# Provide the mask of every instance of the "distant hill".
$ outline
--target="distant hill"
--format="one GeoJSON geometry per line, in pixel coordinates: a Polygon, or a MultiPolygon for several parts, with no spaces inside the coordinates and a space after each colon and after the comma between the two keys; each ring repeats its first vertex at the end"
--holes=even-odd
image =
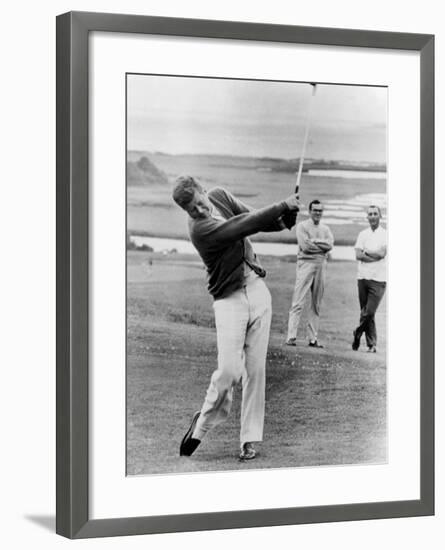
{"type": "MultiPolygon", "coordinates": [[[[170,154],[156,151],[152,152],[131,150],[127,152],[127,161],[135,163],[145,158],[151,162],[159,160],[161,165],[163,164],[162,159],[173,159],[171,160],[188,159],[193,160],[197,165],[201,160],[206,164],[210,164],[215,168],[224,167],[228,167],[240,169],[250,169],[269,172],[296,173],[299,167],[299,158],[288,159],[272,157],[252,157],[209,154],[170,154]]],[[[386,172],[386,164],[373,162],[359,161],[331,160],[325,159],[308,158],[304,160],[303,171],[307,173],[313,170],[327,170],[334,171],[339,170],[375,172],[386,172]]]]}
{"type": "Polygon", "coordinates": [[[161,170],[146,156],[142,156],[136,160],[127,160],[127,186],[143,186],[155,184],[168,184],[169,182],[167,175],[161,170]]]}
{"type": "MultiPolygon", "coordinates": [[[[317,159],[305,159],[303,165],[303,171],[308,172],[311,170],[343,170],[351,171],[384,172],[386,171],[386,165],[379,163],[358,162],[317,159]]],[[[298,171],[300,161],[298,158],[286,160],[284,159],[263,159],[262,160],[270,163],[270,167],[271,171],[280,172],[289,172],[293,173],[298,171]]]]}

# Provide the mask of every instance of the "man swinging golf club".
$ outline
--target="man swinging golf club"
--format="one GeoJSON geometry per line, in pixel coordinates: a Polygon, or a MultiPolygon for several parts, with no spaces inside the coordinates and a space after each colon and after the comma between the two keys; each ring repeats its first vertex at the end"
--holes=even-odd
{"type": "Polygon", "coordinates": [[[242,394],[240,442],[240,460],[255,459],[256,453],[253,443],[262,441],[263,434],[265,399],[265,367],[271,319],[271,296],[263,280],[265,273],[258,260],[247,237],[261,231],[280,231],[285,226],[295,223],[295,216],[300,204],[295,194],[282,201],[258,210],[252,210],[223,188],[214,188],[207,193],[197,180],[189,176],[182,176],[177,179],[173,194],[174,201],[187,212],[190,238],[206,266],[208,278],[208,289],[214,300],[214,311],[217,336],[218,364],[212,375],[205,399],[200,411],[195,413],[190,426],[180,444],[180,456],[191,456],[210,430],[225,421],[229,414],[232,402],[233,386],[242,380],[242,394]]]}

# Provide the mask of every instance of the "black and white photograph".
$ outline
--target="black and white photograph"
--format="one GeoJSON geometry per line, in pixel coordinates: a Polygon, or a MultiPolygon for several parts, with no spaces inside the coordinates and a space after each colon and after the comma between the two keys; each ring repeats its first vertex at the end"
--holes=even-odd
{"type": "Polygon", "coordinates": [[[126,465],[128,476],[258,469],[384,464],[388,459],[387,436],[387,233],[387,87],[338,83],[258,80],[127,73],[126,78],[126,465]]]}
{"type": "Polygon", "coordinates": [[[2,189],[2,369],[1,538],[4,549],[65,550],[77,540],[84,550],[237,550],[304,549],[312,550],[441,549],[445,535],[445,469],[445,404],[439,393],[445,381],[440,334],[445,333],[445,261],[443,253],[445,185],[434,185],[445,178],[445,70],[445,23],[438,1],[426,0],[410,10],[402,0],[369,4],[340,0],[254,2],[227,1],[71,2],[7,2],[2,13],[2,189]]]}

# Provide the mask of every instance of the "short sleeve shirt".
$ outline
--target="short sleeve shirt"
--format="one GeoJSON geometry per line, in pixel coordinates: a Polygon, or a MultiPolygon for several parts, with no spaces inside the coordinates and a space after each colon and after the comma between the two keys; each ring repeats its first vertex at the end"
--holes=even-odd
{"type": "MultiPolygon", "coordinates": [[[[366,249],[372,252],[376,252],[383,247],[387,245],[387,239],[386,230],[380,226],[374,231],[370,228],[368,228],[359,233],[356,243],[354,247],[362,250],[366,249]]],[[[374,262],[368,262],[358,261],[358,279],[367,279],[382,282],[386,282],[386,257],[374,262]]]]}

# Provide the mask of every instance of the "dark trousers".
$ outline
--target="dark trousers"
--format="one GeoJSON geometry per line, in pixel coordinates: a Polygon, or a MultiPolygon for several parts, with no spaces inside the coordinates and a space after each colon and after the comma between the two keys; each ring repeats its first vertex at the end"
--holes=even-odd
{"type": "Polygon", "coordinates": [[[361,311],[360,318],[360,323],[356,330],[356,337],[359,341],[363,333],[365,334],[368,347],[377,345],[377,337],[375,321],[375,314],[379,304],[384,295],[386,287],[386,282],[382,282],[365,279],[358,279],[358,292],[361,311]]]}

